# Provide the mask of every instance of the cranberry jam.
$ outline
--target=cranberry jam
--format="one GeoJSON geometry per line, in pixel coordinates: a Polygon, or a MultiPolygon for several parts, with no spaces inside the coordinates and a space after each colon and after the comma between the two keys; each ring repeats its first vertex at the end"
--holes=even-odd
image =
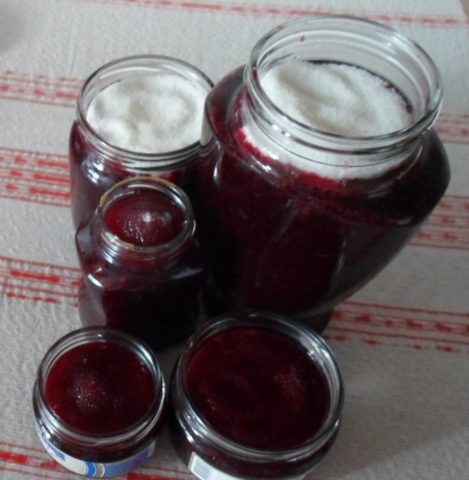
{"type": "Polygon", "coordinates": [[[117,343],[103,342],[95,342],[78,346],[62,355],[54,364],[49,372],[45,387],[45,400],[57,416],[70,426],[89,435],[110,435],[129,427],[147,414],[155,399],[155,387],[151,372],[141,360],[131,351],[117,343]]]}
{"type": "Polygon", "coordinates": [[[186,195],[176,186],[165,181],[147,177],[135,177],[118,184],[103,196],[99,207],[87,221],[83,222],[76,235],[76,244],[83,272],[79,309],[82,323],[86,326],[93,325],[107,326],[124,330],[141,338],[154,348],[168,345],[191,333],[198,317],[198,299],[205,277],[195,236],[195,224],[190,203],[186,195]]]}
{"type": "Polygon", "coordinates": [[[177,450],[193,474],[204,480],[221,472],[237,478],[288,478],[306,475],[331,447],[339,427],[342,402],[342,380],[333,354],[318,336],[305,328],[275,315],[252,311],[220,317],[202,328],[190,341],[180,358],[173,375],[171,396],[172,406],[172,435],[177,450]]]}
{"type": "Polygon", "coordinates": [[[149,174],[169,180],[185,187],[189,187],[193,163],[198,161],[200,148],[199,139],[203,100],[212,87],[212,82],[200,71],[191,65],[174,58],[154,55],[143,55],[118,59],[103,66],[93,73],[84,84],[79,95],[76,120],[71,128],[69,149],[72,217],[75,227],[97,207],[101,195],[115,184],[128,177],[149,174]],[[125,107],[135,100],[135,105],[125,112],[125,107]],[[139,95],[138,99],[131,97],[132,92],[139,95]],[[185,135],[186,127],[190,128],[190,134],[185,135]],[[98,111],[100,116],[90,114],[98,111]],[[202,100],[196,103],[195,98],[202,100]]]}
{"type": "Polygon", "coordinates": [[[184,227],[185,218],[181,209],[168,198],[152,191],[143,191],[137,195],[120,198],[107,208],[104,217],[104,222],[110,232],[118,237],[123,241],[136,246],[156,246],[168,243],[180,235],[184,227]]]}
{"type": "Polygon", "coordinates": [[[306,322],[318,331],[323,329],[332,308],[353,293],[381,271],[410,239],[442,197],[449,180],[448,163],[442,144],[431,128],[440,108],[441,92],[438,73],[431,59],[414,43],[391,29],[374,23],[347,17],[324,17],[295,20],[277,28],[258,42],[246,67],[229,74],[217,84],[207,98],[203,140],[203,160],[197,164],[197,195],[193,198],[210,275],[210,287],[205,296],[205,303],[211,313],[248,307],[280,312],[306,322]],[[308,126],[285,113],[268,97],[262,80],[267,73],[289,63],[345,66],[381,80],[382,89],[394,92],[405,103],[410,124],[397,131],[364,137],[333,133],[308,126]]]}
{"type": "Polygon", "coordinates": [[[159,366],[152,352],[143,344],[128,335],[109,329],[88,328],[75,331],[62,338],[49,349],[40,365],[34,389],[33,404],[38,434],[46,449],[53,458],[68,469],[83,475],[105,477],[120,474],[135,468],[148,458],[154,451],[156,437],[162,427],[165,402],[165,385],[159,366]]]}

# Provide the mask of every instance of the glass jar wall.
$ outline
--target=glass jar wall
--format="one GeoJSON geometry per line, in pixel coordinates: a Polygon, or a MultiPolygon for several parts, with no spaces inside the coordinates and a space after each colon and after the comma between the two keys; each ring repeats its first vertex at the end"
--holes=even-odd
{"type": "Polygon", "coordinates": [[[175,185],[163,180],[149,177],[133,177],[117,184],[103,196],[96,211],[82,223],[76,234],[76,243],[83,274],[79,303],[80,319],[85,326],[95,325],[111,327],[124,330],[145,340],[152,348],[166,346],[190,334],[194,329],[199,310],[199,294],[204,283],[205,275],[195,234],[195,223],[190,202],[186,194],[175,185]]]}
{"type": "Polygon", "coordinates": [[[107,477],[122,474],[137,467],[154,453],[156,438],[164,423],[166,389],[162,374],[154,354],[144,344],[125,334],[111,329],[88,328],[72,332],[57,341],[47,352],[39,367],[33,391],[33,405],[37,431],[40,439],[48,453],[59,463],[73,472],[92,477],[107,477]]]}
{"type": "Polygon", "coordinates": [[[201,480],[213,478],[265,478],[280,479],[303,478],[320,461],[333,445],[340,423],[343,398],[342,378],[333,353],[318,335],[286,318],[259,311],[246,311],[223,315],[203,327],[190,339],[175,368],[171,386],[171,433],[177,451],[191,472],[201,480]]]}
{"type": "MultiPolygon", "coordinates": [[[[176,138],[180,133],[182,120],[194,121],[190,117],[201,112],[193,112],[194,105],[186,105],[189,94],[182,98],[177,84],[179,80],[184,90],[190,89],[205,96],[211,89],[212,83],[203,73],[191,65],[170,57],[150,55],[123,58],[104,65],[91,75],[82,88],[78,99],[77,116],[71,130],[69,154],[70,163],[72,216],[75,227],[96,208],[102,194],[116,183],[130,176],[150,174],[164,178],[186,187],[190,184],[191,168],[199,157],[199,145],[200,125],[194,126],[197,138],[184,145],[184,139],[180,147],[166,151],[163,146],[157,144],[157,152],[140,151],[138,145],[134,148],[118,145],[104,136],[90,121],[88,114],[90,106],[100,93],[119,84],[144,78],[169,78],[169,84],[162,90],[160,85],[154,86],[158,94],[155,98],[140,98],[133,107],[127,105],[132,88],[123,87],[118,101],[110,103],[129,107],[127,112],[116,112],[117,107],[111,108],[113,114],[118,115],[118,119],[100,119],[114,123],[108,130],[120,133],[116,138],[127,138],[137,125],[131,125],[130,131],[123,131],[127,128],[121,120],[127,121],[133,116],[144,115],[139,121],[141,125],[146,122],[146,113],[141,113],[150,104],[153,110],[162,109],[161,116],[153,127],[150,137],[168,132],[163,141],[166,146],[168,138],[176,138]],[[171,96],[173,112],[179,105],[178,118],[165,112],[164,95],[171,96]]],[[[107,112],[98,104],[98,112],[105,116],[107,112]]],[[[138,90],[143,90],[142,85],[138,85],[138,90]]]]}
{"type": "MultiPolygon", "coordinates": [[[[440,109],[442,92],[436,67],[426,53],[412,41],[393,30],[375,23],[348,17],[323,17],[296,20],[282,25],[266,35],[254,47],[247,65],[229,74],[218,83],[207,98],[203,140],[203,159],[197,166],[197,194],[194,199],[211,277],[205,300],[208,311],[215,313],[234,308],[260,308],[284,313],[307,322],[318,331],[325,327],[332,308],[375,276],[409,240],[443,195],[449,180],[448,164],[443,147],[432,127],[440,109]],[[289,115],[270,99],[262,80],[272,70],[290,62],[299,62],[309,66],[340,65],[352,66],[380,80],[382,88],[396,92],[404,104],[411,122],[401,129],[377,135],[348,135],[310,126],[289,115]]],[[[382,116],[390,113],[384,108],[382,116]]]]}

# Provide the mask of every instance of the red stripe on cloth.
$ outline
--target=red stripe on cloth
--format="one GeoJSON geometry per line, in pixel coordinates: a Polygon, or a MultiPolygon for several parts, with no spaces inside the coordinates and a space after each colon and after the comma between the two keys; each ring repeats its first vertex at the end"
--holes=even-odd
{"type": "MultiPolygon", "coordinates": [[[[17,468],[5,467],[0,465],[0,472],[2,471],[9,472],[32,478],[50,479],[59,480],[64,480],[64,478],[68,478],[73,479],[67,475],[66,477],[60,476],[61,477],[47,475],[41,472],[33,471],[29,471],[25,469],[17,468]]],[[[76,480],[76,475],[72,478],[76,480]]]]}
{"type": "Polygon", "coordinates": [[[344,304],[348,306],[352,306],[362,308],[376,309],[395,312],[404,313],[410,312],[414,314],[422,314],[430,316],[440,316],[442,315],[450,317],[465,318],[469,319],[469,312],[458,312],[443,310],[435,310],[426,308],[414,307],[403,307],[385,304],[374,304],[359,301],[347,300],[344,304]]]}
{"type": "Polygon", "coordinates": [[[0,196],[4,198],[55,206],[70,207],[70,182],[68,174],[69,168],[67,157],[62,155],[36,151],[0,147],[0,196]]]}
{"type": "Polygon", "coordinates": [[[60,283],[60,277],[56,275],[49,275],[41,273],[33,273],[26,271],[17,270],[12,268],[9,273],[10,276],[14,278],[19,278],[28,280],[32,280],[42,282],[55,284],[60,283]]]}
{"type": "Polygon", "coordinates": [[[47,188],[39,187],[30,187],[28,191],[29,191],[30,194],[34,195],[63,198],[63,199],[70,200],[71,196],[70,192],[68,191],[64,192],[62,191],[58,191],[47,188]]]}
{"type": "Polygon", "coordinates": [[[367,328],[376,328],[384,330],[397,330],[437,334],[441,334],[442,338],[446,338],[450,334],[456,338],[462,337],[469,339],[469,321],[464,323],[464,314],[460,315],[460,322],[455,322],[446,319],[436,320],[420,319],[410,312],[405,312],[405,316],[401,316],[394,314],[375,312],[369,313],[364,309],[358,312],[347,308],[347,302],[337,308],[334,313],[334,320],[336,324],[343,324],[356,325],[367,328]]]}
{"type": "Polygon", "coordinates": [[[444,227],[440,229],[436,229],[433,227],[425,226],[418,232],[417,232],[410,245],[461,250],[469,250],[469,233],[463,232],[448,227],[444,227]]]}
{"type": "MultiPolygon", "coordinates": [[[[75,478],[77,477],[50,458],[43,449],[39,449],[27,446],[23,446],[6,442],[0,441],[3,448],[0,448],[0,471],[6,469],[2,463],[15,465],[32,469],[30,470],[22,470],[21,473],[32,474],[43,474],[45,471],[52,474],[57,473],[60,477],[52,476],[48,476],[44,478],[61,478],[65,475],[75,478]]],[[[124,478],[135,480],[179,480],[192,477],[189,472],[165,467],[152,467],[147,464],[141,467],[138,472],[129,472],[124,478]],[[167,474],[161,472],[169,472],[167,474]]]]}
{"type": "Polygon", "coordinates": [[[435,345],[429,346],[417,341],[413,340],[403,343],[401,342],[397,343],[387,338],[385,343],[374,338],[367,338],[366,335],[360,336],[356,334],[345,334],[344,332],[332,334],[329,330],[323,334],[324,339],[330,342],[337,342],[342,343],[345,341],[361,342],[360,343],[371,348],[378,346],[383,346],[395,348],[409,348],[415,351],[422,352],[439,352],[461,354],[461,353],[465,354],[469,353],[469,349],[456,347],[451,345],[435,345]]]}
{"type": "Polygon", "coordinates": [[[32,301],[36,302],[54,304],[65,304],[76,308],[78,300],[78,288],[80,284],[81,273],[79,269],[72,269],[68,267],[28,261],[21,259],[15,259],[7,257],[0,257],[0,280],[1,294],[6,297],[11,299],[32,301]]]}
{"type": "Polygon", "coordinates": [[[180,477],[172,477],[152,474],[136,472],[130,472],[128,473],[127,473],[125,478],[128,480],[180,480],[180,477]]]}
{"type": "Polygon", "coordinates": [[[372,346],[378,342],[382,344],[409,347],[419,350],[440,350],[446,352],[469,352],[469,328],[469,312],[453,312],[442,310],[434,310],[415,307],[406,307],[346,301],[334,310],[333,319],[327,330],[327,334],[336,341],[357,340],[367,343],[372,346]]]}
{"type": "Polygon", "coordinates": [[[80,271],[80,269],[76,267],[72,267],[59,264],[53,264],[48,262],[34,261],[29,260],[25,259],[20,259],[4,255],[0,255],[0,269],[2,266],[2,264],[15,265],[20,265],[22,266],[27,265],[31,267],[40,268],[47,268],[56,270],[65,273],[61,276],[69,278],[78,278],[80,271]]]}
{"type": "MultiPolygon", "coordinates": [[[[11,296],[16,297],[15,289],[20,290],[31,292],[39,294],[51,294],[58,297],[70,298],[78,301],[78,290],[76,293],[72,293],[65,291],[53,290],[45,288],[41,288],[30,286],[25,287],[21,287],[16,286],[10,282],[0,280],[0,287],[3,288],[6,296],[11,296]]],[[[54,298],[54,303],[58,303],[58,299],[54,298]]]]}
{"type": "Polygon", "coordinates": [[[52,79],[43,74],[32,75],[27,73],[16,72],[16,71],[10,69],[0,72],[0,81],[3,80],[20,84],[29,84],[42,85],[48,88],[70,89],[71,91],[75,91],[83,85],[84,81],[83,79],[62,76],[52,79]]]}
{"type": "Polygon", "coordinates": [[[4,72],[0,77],[0,97],[6,99],[29,101],[41,103],[52,104],[60,106],[74,106],[78,97],[78,85],[66,83],[57,79],[50,80],[42,75],[16,75],[4,72]]]}
{"type": "MultiPolygon", "coordinates": [[[[345,327],[332,326],[328,329],[334,332],[339,332],[350,333],[368,336],[391,337],[389,338],[402,339],[423,342],[434,342],[438,343],[440,347],[444,348],[449,346],[452,348],[449,344],[453,344],[463,346],[469,346],[469,341],[447,340],[443,340],[438,338],[426,337],[415,335],[405,334],[401,333],[383,332],[375,332],[367,331],[345,327]]],[[[469,352],[469,347],[466,351],[469,352]]]]}
{"type": "Polygon", "coordinates": [[[70,207],[70,203],[68,202],[58,200],[54,199],[49,200],[45,200],[41,198],[34,198],[26,193],[13,193],[10,191],[6,194],[0,192],[0,199],[13,200],[40,205],[46,206],[57,207],[70,207]]]}
{"type": "Polygon", "coordinates": [[[416,14],[402,13],[385,13],[356,10],[320,8],[268,5],[261,6],[243,3],[220,3],[212,2],[165,0],[80,0],[84,3],[92,3],[144,7],[179,9],[217,13],[260,16],[279,16],[290,17],[315,16],[337,14],[358,16],[385,23],[414,24],[431,27],[466,27],[469,23],[465,16],[416,14]]]}

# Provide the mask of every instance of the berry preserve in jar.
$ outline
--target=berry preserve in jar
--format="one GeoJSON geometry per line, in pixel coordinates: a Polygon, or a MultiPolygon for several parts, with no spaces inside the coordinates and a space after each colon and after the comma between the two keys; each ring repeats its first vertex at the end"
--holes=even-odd
{"type": "Polygon", "coordinates": [[[195,235],[195,223],[190,202],[185,193],[175,185],[164,180],[148,177],[133,177],[119,183],[106,192],[94,214],[82,223],[76,234],[76,245],[83,273],[79,302],[80,319],[85,326],[106,326],[124,330],[144,340],[153,348],[168,345],[190,334],[193,330],[198,316],[199,294],[204,283],[205,273],[195,235]]]}
{"type": "Polygon", "coordinates": [[[211,81],[200,71],[191,65],[174,58],[154,55],[144,55],[119,59],[102,66],[90,76],[81,89],[78,101],[76,119],[71,129],[69,153],[72,197],[71,203],[73,220],[75,227],[97,207],[101,195],[116,183],[130,176],[151,174],[187,187],[190,183],[191,169],[199,157],[200,139],[204,100],[212,85],[211,81]]]}
{"type": "Polygon", "coordinates": [[[217,84],[207,98],[203,136],[203,158],[197,165],[197,193],[193,198],[210,275],[210,288],[204,297],[209,313],[242,308],[259,308],[282,313],[307,323],[319,331],[326,325],[331,309],[375,276],[409,240],[442,197],[449,180],[448,162],[443,147],[432,127],[440,109],[442,95],[439,76],[434,63],[418,45],[390,28],[356,18],[334,16],[295,20],[280,26],[262,38],[253,49],[247,65],[229,74],[217,84]]]}
{"type": "Polygon", "coordinates": [[[190,339],[176,365],[171,384],[171,434],[177,451],[191,472],[201,480],[220,478],[271,478],[280,479],[303,478],[323,457],[334,443],[340,423],[343,398],[342,378],[333,353],[318,335],[305,327],[280,316],[258,311],[246,311],[222,316],[207,324],[190,339]]]}
{"type": "Polygon", "coordinates": [[[165,383],[156,358],[149,348],[129,335],[110,329],[87,328],[72,332],[59,340],[48,350],[39,367],[33,391],[33,407],[38,435],[45,448],[52,458],[71,471],[90,477],[107,477],[121,474],[136,468],[153,454],[157,436],[162,427],[165,414],[165,383]]]}

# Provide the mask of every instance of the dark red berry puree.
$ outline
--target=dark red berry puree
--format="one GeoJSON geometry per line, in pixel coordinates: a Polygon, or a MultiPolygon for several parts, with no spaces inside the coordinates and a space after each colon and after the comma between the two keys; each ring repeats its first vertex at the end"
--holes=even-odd
{"type": "Polygon", "coordinates": [[[296,342],[286,336],[267,329],[255,327],[240,327],[220,332],[208,338],[189,359],[187,369],[187,386],[189,395],[200,416],[205,419],[216,432],[243,446],[266,450],[283,450],[297,447],[315,436],[324,424],[330,407],[330,390],[326,377],[320,368],[296,342]]]}
{"type": "Polygon", "coordinates": [[[207,301],[212,313],[240,308],[257,308],[284,313],[310,322],[313,327],[320,328],[315,322],[315,316],[326,312],[355,291],[380,271],[406,243],[442,197],[449,180],[447,159],[440,141],[432,130],[424,134],[408,160],[394,170],[366,178],[330,179],[301,169],[289,162],[288,151],[283,152],[285,162],[271,158],[261,146],[253,145],[244,133],[240,110],[247,101],[242,82],[242,68],[220,81],[207,98],[206,113],[204,160],[198,164],[197,195],[194,199],[198,222],[212,280],[212,288],[207,301]]]}
{"type": "Polygon", "coordinates": [[[132,425],[149,412],[156,399],[156,387],[150,371],[135,353],[116,343],[95,342],[75,347],[63,354],[51,367],[45,387],[45,396],[47,403],[63,422],[87,435],[111,435],[132,425]]]}
{"type": "Polygon", "coordinates": [[[169,242],[175,238],[182,232],[185,220],[181,209],[161,193],[150,191],[141,191],[136,195],[126,196],[114,202],[105,211],[104,220],[110,231],[124,241],[137,246],[156,246],[169,242]]]}

